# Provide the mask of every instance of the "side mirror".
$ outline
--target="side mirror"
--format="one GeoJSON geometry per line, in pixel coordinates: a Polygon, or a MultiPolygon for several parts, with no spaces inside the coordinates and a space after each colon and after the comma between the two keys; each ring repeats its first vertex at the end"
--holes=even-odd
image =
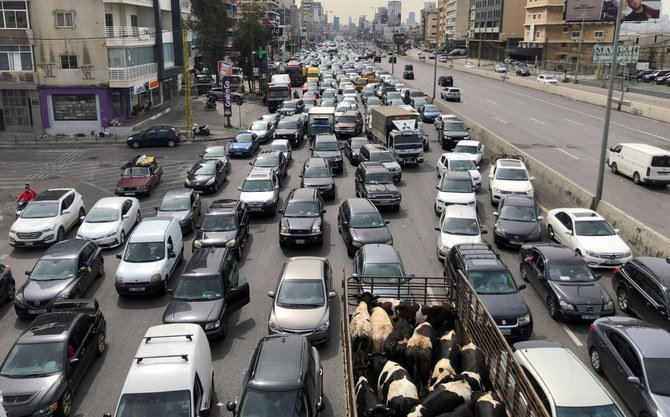
{"type": "Polygon", "coordinates": [[[319,412],[319,413],[324,411],[325,409],[325,403],[321,400],[320,400],[316,407],[316,411],[319,412]]]}
{"type": "Polygon", "coordinates": [[[334,291],[330,291],[328,294],[328,297],[331,298],[335,298],[337,295],[338,294],[334,291]]]}
{"type": "Polygon", "coordinates": [[[532,175],[529,179],[530,181],[534,181],[535,179],[534,175],[533,177],[532,175]]]}
{"type": "Polygon", "coordinates": [[[614,231],[617,235],[620,231],[618,228],[615,228],[614,231]]]}
{"type": "Polygon", "coordinates": [[[489,174],[488,178],[491,179],[493,179],[493,174],[489,174]]]}
{"type": "Polygon", "coordinates": [[[32,272],[32,270],[25,270],[25,275],[30,276],[30,275],[32,272]]]}
{"type": "Polygon", "coordinates": [[[275,298],[276,294],[275,291],[268,291],[267,295],[271,298],[275,298]]]}
{"type": "Polygon", "coordinates": [[[491,214],[493,214],[493,216],[497,217],[499,216],[499,212],[495,211],[491,214]]]}
{"type": "Polygon", "coordinates": [[[643,385],[639,378],[635,376],[629,376],[627,379],[627,381],[634,385],[638,387],[642,387],[643,385]]]}
{"type": "Polygon", "coordinates": [[[85,216],[81,216],[79,217],[80,221],[82,221],[83,222],[85,218],[85,216]]]}
{"type": "Polygon", "coordinates": [[[235,403],[231,402],[227,402],[229,403],[226,403],[226,409],[231,412],[233,412],[234,411],[236,407],[235,403]]]}
{"type": "Polygon", "coordinates": [[[279,188],[278,184],[277,186],[276,184],[274,187],[274,190],[278,190],[279,188]]]}
{"type": "Polygon", "coordinates": [[[156,212],[159,210],[159,206],[157,205],[156,206],[155,204],[154,209],[156,212]]]}
{"type": "Polygon", "coordinates": [[[120,254],[116,254],[116,258],[118,259],[122,259],[122,255],[120,254]]]}
{"type": "Polygon", "coordinates": [[[439,191],[439,186],[437,185],[436,184],[435,189],[438,189],[439,191]]]}
{"type": "Polygon", "coordinates": [[[299,177],[302,178],[303,176],[303,174],[299,174],[299,177]]]}
{"type": "Polygon", "coordinates": [[[600,280],[602,277],[602,275],[600,274],[595,274],[594,277],[596,280],[600,280]]]}
{"type": "Polygon", "coordinates": [[[203,158],[204,156],[204,154],[199,154],[199,157],[203,158]]]}
{"type": "Polygon", "coordinates": [[[283,214],[284,210],[282,209],[278,209],[277,212],[281,214],[283,214]]]}
{"type": "Polygon", "coordinates": [[[253,162],[249,162],[248,164],[252,166],[253,166],[253,162]]]}
{"type": "Polygon", "coordinates": [[[238,186],[239,187],[236,187],[238,191],[242,191],[242,187],[238,186]]]}
{"type": "Polygon", "coordinates": [[[85,266],[83,266],[79,268],[78,271],[79,274],[82,274],[88,271],[89,268],[85,266]]]}
{"type": "Polygon", "coordinates": [[[176,253],[172,251],[168,253],[168,257],[169,259],[174,258],[176,258],[176,253]]]}
{"type": "Polygon", "coordinates": [[[439,231],[441,231],[441,228],[438,226],[434,228],[434,230],[439,231]]]}
{"type": "Polygon", "coordinates": [[[486,230],[482,230],[479,232],[483,235],[488,234],[488,231],[486,230]]]}
{"type": "Polygon", "coordinates": [[[573,235],[573,231],[571,230],[566,230],[565,233],[567,235],[573,235]]]}
{"type": "Polygon", "coordinates": [[[172,295],[174,292],[174,290],[170,288],[166,288],[166,291],[167,293],[172,295]]]}
{"type": "Polygon", "coordinates": [[[77,357],[74,357],[69,360],[69,365],[70,363],[72,365],[77,363],[81,360],[77,357]]]}
{"type": "Polygon", "coordinates": [[[385,220],[385,222],[383,222],[387,225],[391,223],[390,222],[389,220],[385,220]]]}
{"type": "Polygon", "coordinates": [[[538,216],[537,219],[538,221],[542,221],[544,220],[544,216],[538,216]]]}
{"type": "Polygon", "coordinates": [[[526,284],[520,284],[518,288],[520,289],[518,290],[522,290],[526,289],[527,285],[526,287],[526,284]]]}
{"type": "Polygon", "coordinates": [[[103,417],[112,417],[112,414],[110,413],[105,413],[104,412],[103,417]]]}
{"type": "Polygon", "coordinates": [[[325,214],[326,213],[326,209],[322,209],[321,212],[321,214],[325,214]]]}

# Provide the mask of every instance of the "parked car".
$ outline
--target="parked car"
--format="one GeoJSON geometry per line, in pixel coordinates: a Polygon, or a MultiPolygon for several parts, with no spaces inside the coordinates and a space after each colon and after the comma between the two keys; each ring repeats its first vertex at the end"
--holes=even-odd
{"type": "MultiPolygon", "coordinates": [[[[245,101],[245,96],[243,92],[231,91],[233,90],[232,86],[229,93],[230,95],[230,100],[234,103],[239,106],[245,101]]],[[[213,87],[207,94],[208,98],[212,96],[216,97],[217,100],[222,101],[224,100],[225,94],[222,87],[213,87]]]]}
{"type": "Polygon", "coordinates": [[[231,140],[228,147],[228,153],[231,157],[234,156],[249,156],[251,157],[260,146],[260,141],[256,133],[246,131],[248,132],[241,132],[236,135],[236,137],[231,140]]]}
{"type": "Polygon", "coordinates": [[[525,67],[519,67],[521,66],[517,67],[515,72],[517,76],[529,76],[531,75],[529,69],[525,67]]]}
{"type": "Polygon", "coordinates": [[[140,203],[136,198],[130,197],[104,197],[97,201],[84,218],[76,234],[76,239],[86,239],[91,241],[100,247],[116,247],[124,244],[127,236],[132,230],[141,220],[140,203]]]}
{"type": "Polygon", "coordinates": [[[298,245],[306,245],[310,246],[314,244],[319,247],[323,245],[324,233],[324,226],[323,215],[326,211],[324,207],[323,201],[317,190],[313,188],[298,188],[290,191],[285,201],[284,207],[279,210],[281,217],[279,223],[279,241],[280,247],[284,247],[289,244],[298,245]]]}
{"type": "Polygon", "coordinates": [[[220,145],[215,145],[211,146],[208,146],[205,150],[200,156],[203,160],[219,160],[226,165],[230,165],[226,146],[220,145]]]}
{"type": "Polygon", "coordinates": [[[196,228],[197,231],[192,244],[192,251],[202,248],[209,247],[225,247],[230,249],[234,252],[238,259],[242,259],[242,254],[249,237],[249,210],[246,204],[238,200],[226,199],[222,199],[213,201],[206,212],[202,217],[200,223],[196,228]]]}
{"type": "Polygon", "coordinates": [[[127,139],[127,146],[134,148],[137,148],[147,146],[163,146],[174,147],[180,143],[181,139],[181,132],[173,126],[154,126],[145,130],[145,131],[133,134],[127,139]]]}
{"type": "Polygon", "coordinates": [[[496,64],[494,67],[494,71],[498,73],[506,73],[507,71],[507,69],[505,65],[500,64],[496,64]]]}
{"type": "Polygon", "coordinates": [[[195,163],[191,169],[187,173],[184,186],[197,191],[217,193],[220,187],[228,178],[230,171],[230,163],[226,164],[220,160],[211,160],[201,160],[195,163]]]}
{"type": "Polygon", "coordinates": [[[173,217],[178,220],[182,232],[189,233],[195,230],[195,226],[201,214],[202,207],[200,195],[193,190],[185,189],[175,189],[167,192],[164,196],[160,204],[154,207],[157,216],[173,217]]]}
{"type": "Polygon", "coordinates": [[[489,177],[490,199],[492,205],[496,205],[505,194],[520,194],[534,197],[534,188],[532,184],[534,177],[530,176],[523,162],[516,159],[498,159],[494,165],[490,168],[489,177]]]}
{"type": "Polygon", "coordinates": [[[511,194],[503,195],[498,205],[498,209],[493,213],[495,217],[494,238],[494,243],[499,246],[507,246],[516,248],[527,242],[537,242],[541,240],[541,227],[540,222],[545,218],[539,214],[539,210],[534,198],[526,195],[511,194]]]}
{"type": "Polygon", "coordinates": [[[367,244],[374,244],[376,243],[393,245],[393,238],[387,226],[389,222],[384,220],[376,207],[369,200],[361,198],[352,198],[344,201],[340,206],[338,213],[338,231],[342,236],[349,256],[353,256],[358,249],[367,244]]]}
{"type": "Polygon", "coordinates": [[[537,76],[537,81],[543,83],[554,85],[556,85],[558,82],[556,78],[554,76],[545,74],[541,74],[537,76]]]}

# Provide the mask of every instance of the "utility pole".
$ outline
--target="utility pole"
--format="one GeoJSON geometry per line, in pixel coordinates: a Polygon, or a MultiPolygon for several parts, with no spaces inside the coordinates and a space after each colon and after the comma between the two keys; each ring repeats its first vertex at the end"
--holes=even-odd
{"type": "MultiPolygon", "coordinates": [[[[437,63],[438,59],[437,54],[437,43],[436,41],[436,46],[434,54],[434,68],[433,87],[432,96],[434,102],[436,95],[437,73],[437,63]]],[[[446,35],[444,36],[449,36],[447,35],[446,35]]]]}
{"type": "Polygon", "coordinates": [[[477,66],[480,67],[481,57],[482,38],[481,27],[479,33],[478,53],[478,61],[477,66]]]}
{"type": "Polygon", "coordinates": [[[187,139],[193,139],[193,131],[192,108],[191,86],[190,67],[190,49],[188,45],[188,38],[187,40],[188,29],[185,23],[182,23],[182,42],[183,64],[183,74],[185,86],[185,103],[186,135],[187,139]]]}
{"type": "Polygon", "coordinates": [[[582,44],[583,40],[584,24],[585,15],[582,15],[582,19],[580,33],[580,37],[578,47],[576,64],[575,66],[574,81],[575,85],[577,82],[577,78],[579,66],[580,57],[582,44]]]}

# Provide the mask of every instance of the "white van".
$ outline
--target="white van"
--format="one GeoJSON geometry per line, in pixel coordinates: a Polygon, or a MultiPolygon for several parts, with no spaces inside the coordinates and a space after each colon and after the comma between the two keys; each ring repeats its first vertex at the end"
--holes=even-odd
{"type": "Polygon", "coordinates": [[[173,217],[152,217],[143,219],[135,229],[126,244],[123,254],[118,254],[116,258],[121,259],[116,272],[115,287],[119,295],[127,295],[157,293],[164,293],[167,288],[169,279],[183,259],[183,241],[179,220],[173,217]]]}
{"type": "MultiPolygon", "coordinates": [[[[130,367],[116,408],[115,417],[154,416],[204,416],[210,411],[214,391],[213,382],[213,367],[210,348],[207,338],[201,326],[194,324],[165,324],[149,328],[142,340],[130,367]]],[[[104,417],[111,417],[111,414],[104,414],[104,417]]]]}
{"type": "Polygon", "coordinates": [[[670,183],[670,151],[665,150],[654,146],[638,143],[623,143],[610,148],[607,163],[614,175],[618,173],[632,178],[635,184],[654,184],[665,185],[670,183]]]}

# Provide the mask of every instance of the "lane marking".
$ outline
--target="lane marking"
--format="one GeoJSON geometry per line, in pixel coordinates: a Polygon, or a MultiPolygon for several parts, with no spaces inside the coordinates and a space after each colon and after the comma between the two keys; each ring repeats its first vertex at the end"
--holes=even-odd
{"type": "Polygon", "coordinates": [[[515,99],[514,101],[520,104],[525,105],[526,103],[522,101],[518,100],[515,99]]]}
{"type": "Polygon", "coordinates": [[[497,117],[495,117],[495,119],[505,124],[508,124],[508,122],[504,120],[497,117]]]}
{"type": "Polygon", "coordinates": [[[556,147],[555,149],[577,160],[579,159],[579,158],[560,148],[556,147]]]}
{"type": "Polygon", "coordinates": [[[492,104],[496,105],[496,102],[492,101],[493,100],[486,99],[486,101],[492,104]]]}
{"type": "Polygon", "coordinates": [[[565,118],[565,120],[574,124],[578,125],[583,126],[583,124],[579,122],[572,120],[568,118],[565,118]]]}
{"type": "Polygon", "coordinates": [[[87,181],[81,180],[79,180],[80,182],[89,186],[97,189],[101,191],[105,194],[114,196],[114,193],[107,189],[101,187],[93,183],[87,181]]]}
{"type": "Polygon", "coordinates": [[[545,125],[546,123],[539,120],[535,119],[531,117],[530,120],[534,121],[540,124],[545,125]]]}
{"type": "Polygon", "coordinates": [[[564,330],[567,334],[578,347],[580,347],[584,346],[583,344],[578,338],[564,323],[560,323],[560,325],[564,330]]]}

